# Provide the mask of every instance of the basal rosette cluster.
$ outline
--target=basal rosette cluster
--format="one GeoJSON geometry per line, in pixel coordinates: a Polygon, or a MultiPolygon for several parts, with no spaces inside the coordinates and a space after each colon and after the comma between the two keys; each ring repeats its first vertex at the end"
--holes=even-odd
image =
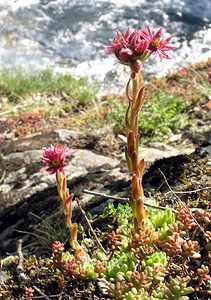
{"type": "Polygon", "coordinates": [[[152,30],[148,27],[147,29],[136,29],[132,32],[129,26],[124,34],[119,31],[116,32],[117,34],[115,39],[110,40],[112,45],[106,46],[107,53],[114,53],[120,62],[124,64],[129,65],[134,73],[139,73],[142,67],[142,61],[146,60],[151,54],[157,55],[161,58],[169,59],[170,57],[166,52],[171,50],[176,47],[168,44],[171,38],[171,36],[165,39],[162,39],[162,27],[154,34],[152,30]]]}

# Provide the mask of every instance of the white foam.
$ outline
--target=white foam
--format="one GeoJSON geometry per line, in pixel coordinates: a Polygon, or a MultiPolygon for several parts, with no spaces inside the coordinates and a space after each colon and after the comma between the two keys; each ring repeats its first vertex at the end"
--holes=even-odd
{"type": "Polygon", "coordinates": [[[24,0],[26,1],[20,0],[1,0],[0,2],[0,6],[1,5],[6,8],[6,7],[11,10],[14,11],[15,11],[21,8],[30,7],[32,5],[39,4],[40,2],[40,0],[24,0]]]}
{"type": "Polygon", "coordinates": [[[125,68],[118,63],[114,56],[103,57],[101,53],[104,49],[103,45],[108,43],[109,38],[113,38],[117,29],[124,31],[128,25],[133,27],[140,26],[151,26],[157,28],[162,24],[166,31],[170,30],[175,36],[171,42],[179,47],[171,53],[172,60],[150,59],[144,66],[149,74],[155,73],[164,74],[170,69],[181,67],[189,62],[193,62],[205,59],[211,56],[211,29],[196,29],[195,34],[189,31],[191,27],[188,22],[196,16],[200,20],[198,28],[202,27],[203,18],[210,18],[211,4],[208,0],[193,1],[189,0],[158,0],[154,1],[142,0],[59,0],[46,1],[36,0],[0,0],[0,41],[1,45],[0,54],[0,67],[16,67],[20,66],[34,70],[51,67],[60,72],[69,71],[78,76],[86,76],[108,83],[125,81],[125,68]],[[182,19],[185,12],[191,18],[186,22],[182,19]],[[175,20],[171,18],[171,14],[175,15],[175,20]],[[193,35],[188,43],[190,33],[193,35]]]}

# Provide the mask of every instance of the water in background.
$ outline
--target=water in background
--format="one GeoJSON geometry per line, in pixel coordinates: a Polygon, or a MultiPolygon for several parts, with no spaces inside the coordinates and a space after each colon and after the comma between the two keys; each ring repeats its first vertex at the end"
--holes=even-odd
{"type": "Polygon", "coordinates": [[[87,0],[0,0],[0,69],[5,68],[15,69],[21,67],[27,70],[35,71],[52,67],[57,72],[68,72],[80,76],[87,76],[92,79],[97,79],[105,83],[105,87],[109,87],[113,81],[124,84],[126,80],[125,72],[122,72],[123,66],[119,65],[113,56],[103,56],[103,45],[108,44],[109,38],[113,38],[116,30],[125,31],[128,25],[132,27],[145,27],[149,25],[157,30],[161,25],[169,33],[173,35],[171,43],[176,45],[177,49],[171,52],[172,60],[149,59],[145,69],[147,76],[154,73],[160,75],[165,73],[170,69],[183,66],[190,62],[194,62],[206,59],[211,55],[211,0],[205,0],[87,0]]]}

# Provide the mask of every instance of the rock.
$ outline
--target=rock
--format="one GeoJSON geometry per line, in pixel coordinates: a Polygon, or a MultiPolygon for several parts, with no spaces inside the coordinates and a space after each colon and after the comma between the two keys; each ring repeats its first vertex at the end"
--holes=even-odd
{"type": "Polygon", "coordinates": [[[4,182],[4,183],[8,184],[12,184],[16,182],[16,183],[18,182],[22,182],[27,179],[26,169],[25,167],[20,169],[15,172],[9,172],[7,176],[5,177],[4,182]]]}
{"type": "Polygon", "coordinates": [[[62,143],[68,143],[72,140],[79,140],[81,137],[79,132],[74,131],[66,129],[58,129],[54,131],[56,132],[54,133],[58,134],[59,141],[62,143]]]}
{"type": "MultiPolygon", "coordinates": [[[[140,146],[139,151],[141,159],[142,158],[144,158],[146,164],[147,163],[152,163],[157,160],[164,158],[169,158],[167,157],[175,156],[183,154],[189,154],[193,153],[195,149],[191,148],[178,148],[171,146],[165,144],[160,142],[156,142],[148,144],[148,147],[144,146],[140,146]]],[[[125,158],[124,154],[121,154],[121,157],[124,161],[125,159],[125,158]]]]}
{"type": "Polygon", "coordinates": [[[169,139],[169,142],[176,142],[181,140],[182,136],[182,134],[176,134],[172,135],[169,139]]]}
{"type": "MultiPolygon", "coordinates": [[[[11,199],[13,205],[21,199],[23,201],[28,198],[49,188],[56,187],[56,181],[55,177],[42,170],[44,166],[40,160],[42,154],[42,150],[28,150],[28,151],[12,153],[1,157],[1,163],[6,173],[0,186],[0,190],[2,193],[2,202],[5,200],[4,193],[11,193],[11,199]]],[[[106,157],[106,156],[96,154],[89,150],[82,149],[77,151],[75,155],[71,158],[70,162],[66,168],[66,174],[69,181],[77,180],[86,176],[91,172],[102,172],[109,173],[110,170],[118,166],[120,162],[118,159],[106,157]]],[[[5,203],[2,203],[2,208],[4,209],[12,204],[10,200],[5,203]]]]}
{"type": "Polygon", "coordinates": [[[79,148],[81,149],[86,148],[93,149],[97,142],[99,141],[100,137],[90,133],[82,133],[66,129],[59,129],[48,132],[36,133],[26,137],[22,138],[5,141],[4,143],[0,144],[0,153],[7,155],[11,153],[19,152],[23,152],[27,150],[41,150],[44,146],[48,146],[51,144],[63,144],[67,145],[71,148],[79,148]]]}
{"type": "Polygon", "coordinates": [[[118,159],[106,157],[107,156],[98,155],[89,150],[79,150],[74,156],[72,160],[71,161],[70,167],[71,169],[71,164],[74,166],[79,167],[81,166],[87,169],[88,170],[92,169],[96,169],[106,166],[114,168],[115,167],[120,163],[118,159]]]}
{"type": "MultiPolygon", "coordinates": [[[[55,176],[39,171],[34,174],[31,174],[25,182],[23,187],[16,189],[10,183],[11,191],[11,199],[5,203],[4,210],[0,214],[0,228],[1,226],[0,241],[1,247],[0,254],[5,253],[5,251],[14,251],[16,247],[16,240],[24,235],[16,231],[29,231],[48,216],[52,216],[57,213],[57,218],[61,219],[61,203],[58,196],[55,176]],[[35,221],[30,214],[31,213],[40,216],[35,221]],[[16,201],[14,201],[16,196],[16,201]],[[60,214],[58,218],[58,213],[60,214]]],[[[117,182],[113,180],[110,182],[111,177],[114,178],[119,172],[118,168],[119,162],[117,159],[108,158],[91,152],[90,150],[79,150],[66,169],[66,172],[68,180],[68,185],[71,193],[74,193],[76,197],[81,197],[82,191],[85,189],[97,189],[97,190],[109,193],[108,185],[116,189],[121,189],[121,179],[117,182]],[[116,174],[114,176],[113,167],[116,167],[116,174]]],[[[86,196],[81,198],[81,203],[86,206],[89,205],[96,205],[96,197],[90,196],[86,196]],[[90,204],[91,200],[95,203],[90,204]]],[[[73,203],[74,216],[80,215],[75,200],[73,203]]],[[[105,199],[99,199],[99,210],[105,205],[105,199]],[[100,202],[104,202],[103,206],[100,206],[100,202]]],[[[30,241],[30,233],[23,236],[27,243],[30,241]]]]}
{"type": "Polygon", "coordinates": [[[17,160],[18,161],[18,165],[23,165],[23,166],[33,163],[31,162],[39,161],[43,151],[41,150],[31,150],[27,151],[19,152],[12,153],[6,156],[5,162],[6,160],[6,165],[10,165],[17,164],[17,160]]]}
{"type": "MultiPolygon", "coordinates": [[[[42,152],[42,147],[51,144],[65,144],[72,148],[77,148],[79,149],[75,155],[70,158],[70,162],[66,168],[66,172],[69,188],[77,197],[82,190],[94,187],[98,189],[102,188],[104,192],[109,192],[106,186],[110,180],[116,186],[116,179],[120,183],[122,178],[119,159],[98,154],[92,151],[100,137],[92,134],[84,134],[66,129],[58,129],[54,131],[46,133],[38,133],[24,138],[20,138],[12,141],[8,141],[0,145],[2,154],[0,157],[0,170],[2,170],[0,177],[2,179],[0,183],[0,199],[1,203],[0,210],[0,228],[1,226],[0,241],[1,247],[0,252],[11,251],[15,250],[17,238],[22,238],[22,235],[17,233],[15,230],[30,231],[34,224],[36,224],[47,217],[60,212],[61,208],[60,202],[57,191],[55,175],[50,175],[42,170],[44,166],[40,159],[42,152]],[[40,216],[33,222],[30,212],[40,216]]],[[[82,199],[84,206],[96,197],[87,196],[82,199]]],[[[25,240],[30,241],[30,234],[23,236],[25,240]]],[[[73,206],[77,210],[77,205],[74,201],[73,206]]]]}
{"type": "Polygon", "coordinates": [[[122,169],[118,167],[119,168],[112,169],[110,173],[109,171],[108,177],[109,175],[109,180],[113,181],[117,181],[116,182],[120,180],[128,180],[127,176],[128,177],[125,173],[123,173],[122,169]]]}
{"type": "Polygon", "coordinates": [[[11,191],[11,190],[14,186],[14,184],[8,184],[4,183],[6,184],[1,184],[0,187],[0,194],[1,192],[0,197],[1,205],[3,200],[4,194],[6,194],[11,191]]]}
{"type": "Polygon", "coordinates": [[[180,148],[180,149],[165,145],[163,145],[163,150],[152,147],[140,147],[141,158],[142,157],[143,157],[146,163],[151,163],[159,159],[166,158],[183,154],[191,154],[195,150],[191,148],[180,148]]]}
{"type": "Polygon", "coordinates": [[[204,125],[199,127],[200,126],[193,126],[187,129],[183,135],[185,138],[189,138],[192,142],[198,145],[200,145],[204,143],[208,143],[211,144],[211,131],[210,122],[208,125],[204,125]]]}

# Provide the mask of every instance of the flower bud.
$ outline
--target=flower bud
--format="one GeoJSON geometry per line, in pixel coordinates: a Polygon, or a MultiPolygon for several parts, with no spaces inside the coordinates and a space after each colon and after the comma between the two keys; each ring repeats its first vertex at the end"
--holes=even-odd
{"type": "Polygon", "coordinates": [[[142,65],[141,61],[137,60],[130,65],[131,66],[131,70],[136,73],[139,73],[142,69],[142,65]]]}
{"type": "Polygon", "coordinates": [[[132,50],[131,50],[128,48],[125,48],[121,49],[118,55],[118,57],[120,60],[121,61],[125,62],[129,62],[133,54],[132,50]]]}

